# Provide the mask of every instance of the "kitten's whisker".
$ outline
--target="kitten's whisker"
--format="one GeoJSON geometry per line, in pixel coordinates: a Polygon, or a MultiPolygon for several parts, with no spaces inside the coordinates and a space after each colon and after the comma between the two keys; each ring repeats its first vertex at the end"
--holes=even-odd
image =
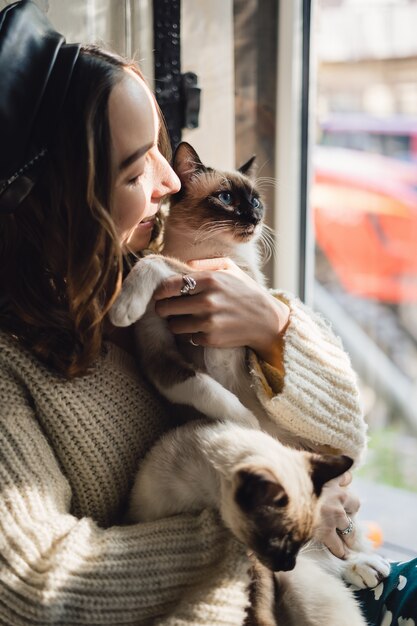
{"type": "Polygon", "coordinates": [[[269,159],[266,159],[262,165],[258,168],[258,172],[260,173],[265,166],[269,163],[269,159]]]}
{"type": "Polygon", "coordinates": [[[275,235],[273,229],[268,226],[264,224],[258,241],[261,247],[262,262],[264,264],[272,258],[276,251],[276,242],[275,235]]]}
{"type": "Polygon", "coordinates": [[[214,221],[205,223],[196,231],[194,239],[195,243],[201,242],[214,237],[220,232],[230,226],[230,220],[221,220],[219,221],[214,221]]]}
{"type": "Polygon", "coordinates": [[[265,181],[270,182],[276,182],[277,180],[276,178],[271,176],[267,176],[261,177],[262,176],[257,176],[256,179],[256,181],[263,182],[265,181]]]}
{"type": "Polygon", "coordinates": [[[197,230],[196,232],[198,233],[202,231],[205,231],[213,227],[226,225],[228,222],[228,220],[215,220],[207,222],[206,222],[201,225],[197,230]]]}
{"type": "Polygon", "coordinates": [[[254,181],[254,185],[261,191],[265,189],[274,188],[278,188],[278,183],[279,182],[274,179],[269,179],[271,180],[258,180],[254,181]]]}
{"type": "Polygon", "coordinates": [[[300,550],[300,554],[304,554],[303,555],[315,552],[323,552],[327,550],[327,548],[323,545],[319,545],[318,544],[311,546],[312,545],[307,545],[300,550]]]}

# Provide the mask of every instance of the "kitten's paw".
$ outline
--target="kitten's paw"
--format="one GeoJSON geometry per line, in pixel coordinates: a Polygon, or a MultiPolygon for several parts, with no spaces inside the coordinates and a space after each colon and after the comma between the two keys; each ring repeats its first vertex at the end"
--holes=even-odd
{"type": "Polygon", "coordinates": [[[384,579],[390,574],[390,563],[380,555],[375,553],[351,553],[348,558],[345,568],[343,572],[343,577],[347,583],[352,584],[361,589],[368,588],[374,588],[384,579]]]}
{"type": "Polygon", "coordinates": [[[142,317],[146,310],[147,302],[144,297],[140,295],[140,288],[135,281],[127,279],[124,283],[121,292],[115,302],[110,309],[109,314],[110,320],[114,326],[125,327],[132,324],[142,317]]]}

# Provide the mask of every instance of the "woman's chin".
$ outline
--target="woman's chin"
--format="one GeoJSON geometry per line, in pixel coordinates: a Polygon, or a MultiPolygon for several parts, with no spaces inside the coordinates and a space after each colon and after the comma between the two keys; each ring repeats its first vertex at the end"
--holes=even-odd
{"type": "Polygon", "coordinates": [[[126,242],[123,246],[123,250],[134,253],[140,252],[144,250],[149,247],[150,242],[152,233],[152,229],[149,233],[137,233],[126,242]]]}
{"type": "Polygon", "coordinates": [[[134,229],[130,233],[127,239],[122,243],[122,247],[124,251],[133,252],[139,252],[145,249],[149,246],[151,239],[153,230],[155,223],[155,219],[154,219],[138,223],[134,229]]]}

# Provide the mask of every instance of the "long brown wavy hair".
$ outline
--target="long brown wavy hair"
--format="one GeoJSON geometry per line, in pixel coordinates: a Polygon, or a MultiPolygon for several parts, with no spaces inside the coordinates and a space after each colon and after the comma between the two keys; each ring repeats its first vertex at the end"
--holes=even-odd
{"type": "MultiPolygon", "coordinates": [[[[113,180],[108,112],[108,101],[111,90],[125,75],[124,69],[129,68],[142,77],[136,64],[94,46],[82,46],[53,144],[48,147],[48,153],[41,176],[30,194],[14,213],[0,216],[0,327],[26,346],[39,358],[68,378],[85,374],[98,356],[102,347],[104,317],[115,298],[122,279],[124,262],[111,214],[113,180]]],[[[161,124],[160,149],[169,159],[169,143],[164,124],[161,124]]]]}

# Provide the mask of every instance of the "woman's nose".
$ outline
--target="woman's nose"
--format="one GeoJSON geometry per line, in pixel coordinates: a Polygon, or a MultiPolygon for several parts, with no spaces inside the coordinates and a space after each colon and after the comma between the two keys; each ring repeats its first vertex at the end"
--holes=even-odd
{"type": "Polygon", "coordinates": [[[181,183],[177,175],[172,168],[168,162],[163,156],[161,159],[159,166],[159,182],[156,186],[154,192],[154,197],[161,197],[178,192],[181,187],[181,183]]]}

